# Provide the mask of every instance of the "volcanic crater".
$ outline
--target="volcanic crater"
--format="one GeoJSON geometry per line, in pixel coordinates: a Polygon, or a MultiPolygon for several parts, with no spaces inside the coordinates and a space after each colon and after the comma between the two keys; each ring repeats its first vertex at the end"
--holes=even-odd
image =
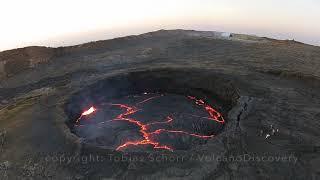
{"type": "Polygon", "coordinates": [[[99,148],[111,150],[130,152],[169,151],[184,150],[188,150],[198,145],[202,145],[212,138],[215,138],[219,133],[223,131],[225,125],[228,121],[226,114],[231,108],[238,97],[236,90],[228,80],[221,77],[217,74],[205,73],[200,73],[195,71],[162,69],[157,70],[141,71],[133,72],[111,76],[92,84],[73,94],[65,105],[65,111],[69,118],[67,124],[71,131],[78,137],[82,139],[84,144],[99,148]],[[183,78],[188,75],[195,78],[183,78]]]}

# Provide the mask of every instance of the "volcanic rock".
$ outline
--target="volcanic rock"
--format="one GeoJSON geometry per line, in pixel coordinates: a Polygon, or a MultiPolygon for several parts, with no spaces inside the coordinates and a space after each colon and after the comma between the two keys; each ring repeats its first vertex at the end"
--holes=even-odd
{"type": "MultiPolygon", "coordinates": [[[[235,34],[225,35],[225,33],[176,30],[161,30],[136,36],[131,36],[67,47],[52,48],[42,47],[30,47],[0,52],[0,100],[1,104],[0,115],[0,129],[5,130],[5,138],[1,146],[0,162],[10,162],[10,166],[3,163],[5,173],[0,174],[0,178],[15,179],[27,178],[40,179],[71,179],[75,177],[81,179],[221,179],[320,179],[319,169],[320,129],[320,48],[294,41],[284,41],[267,38],[235,34]],[[165,151],[152,153],[135,153],[107,150],[86,144],[84,139],[79,138],[70,128],[71,116],[64,110],[68,101],[76,95],[92,86],[96,86],[107,79],[115,82],[125,74],[134,76],[139,73],[152,82],[148,77],[163,79],[162,84],[166,81],[171,93],[170,85],[174,83],[185,87],[183,93],[196,92],[208,101],[217,99],[221,104],[226,123],[222,131],[216,136],[199,145],[195,145],[191,149],[169,152],[165,151]],[[130,168],[129,164],[134,164],[134,168],[130,168]]],[[[74,116],[81,114],[79,109],[74,116]]]]}

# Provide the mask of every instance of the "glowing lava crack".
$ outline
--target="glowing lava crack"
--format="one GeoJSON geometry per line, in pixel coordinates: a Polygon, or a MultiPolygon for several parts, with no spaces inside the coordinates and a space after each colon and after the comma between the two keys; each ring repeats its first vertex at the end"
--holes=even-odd
{"type": "MultiPolygon", "coordinates": [[[[146,146],[150,146],[155,149],[162,149],[172,151],[174,150],[174,147],[167,145],[162,144],[158,141],[153,138],[158,135],[164,133],[168,133],[180,135],[186,135],[191,136],[197,138],[206,139],[214,137],[214,135],[203,135],[189,132],[179,129],[178,130],[174,129],[172,130],[163,128],[159,128],[151,131],[151,127],[154,127],[156,125],[167,125],[174,122],[174,120],[171,116],[167,116],[165,121],[159,121],[147,123],[143,123],[143,122],[137,119],[129,117],[129,116],[134,114],[141,110],[137,106],[141,105],[150,101],[157,98],[161,97],[161,95],[155,96],[147,98],[144,100],[139,102],[132,106],[125,104],[108,104],[111,106],[117,107],[120,109],[124,110],[124,112],[120,113],[113,119],[109,121],[101,122],[103,123],[107,122],[124,121],[135,125],[139,128],[139,132],[142,136],[143,140],[132,141],[128,141],[123,143],[116,148],[116,150],[122,150],[131,146],[138,146],[142,145],[146,146]]],[[[188,99],[189,99],[195,102],[195,104],[203,108],[208,113],[209,117],[199,117],[206,119],[215,121],[217,123],[224,124],[225,122],[221,114],[209,105],[202,100],[188,95],[188,99]]],[[[86,116],[93,115],[98,110],[93,106],[83,112],[76,122],[76,125],[80,123],[80,121],[86,116]]],[[[196,116],[195,114],[190,116],[196,116]]]]}
{"type": "Polygon", "coordinates": [[[96,107],[95,109],[93,106],[91,107],[87,110],[83,112],[79,118],[77,119],[76,123],[79,123],[80,119],[84,116],[87,116],[91,114],[96,111],[96,107]]]}

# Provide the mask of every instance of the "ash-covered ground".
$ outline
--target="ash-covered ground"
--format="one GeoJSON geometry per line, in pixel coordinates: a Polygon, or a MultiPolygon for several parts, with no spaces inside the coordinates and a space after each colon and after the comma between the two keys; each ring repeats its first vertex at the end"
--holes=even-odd
{"type": "MultiPolygon", "coordinates": [[[[320,48],[293,41],[283,41],[237,34],[227,37],[217,32],[205,32],[176,30],[168,31],[162,30],[145,34],[89,43],[76,46],[55,48],[32,47],[0,52],[0,151],[0,179],[304,179],[320,179],[320,135],[319,131],[320,125],[320,48]],[[75,94],[93,85],[98,88],[99,82],[116,76],[108,84],[117,84],[123,74],[129,74],[134,80],[137,75],[133,72],[141,72],[145,83],[156,87],[160,82],[153,83],[153,79],[161,78],[161,87],[166,87],[169,93],[178,89],[178,95],[170,98],[181,98],[192,94],[212,105],[215,99],[222,103],[221,108],[217,107],[227,122],[215,137],[208,138],[203,142],[197,142],[174,151],[155,151],[149,152],[139,149],[134,152],[121,151],[105,148],[97,148],[96,144],[87,143],[86,139],[79,137],[71,127],[72,123],[86,108],[76,109],[69,114],[65,106],[75,94]],[[172,83],[178,86],[171,87],[172,83]]],[[[182,109],[189,112],[188,108],[182,108],[178,106],[163,110],[160,120],[169,121],[164,114],[173,110],[182,109]]],[[[127,110],[119,111],[115,109],[115,117],[127,110]]],[[[152,116],[156,112],[152,109],[146,114],[152,116]]],[[[202,110],[197,116],[209,114],[202,110]]],[[[113,89],[114,93],[125,87],[122,87],[113,89]]],[[[198,130],[191,127],[182,130],[198,130]]],[[[133,118],[134,114],[122,118],[133,118]]],[[[209,132],[201,135],[210,135],[215,133],[209,132]]],[[[166,137],[165,141],[172,142],[166,137]]],[[[137,137],[142,137],[138,132],[137,137]]]]}

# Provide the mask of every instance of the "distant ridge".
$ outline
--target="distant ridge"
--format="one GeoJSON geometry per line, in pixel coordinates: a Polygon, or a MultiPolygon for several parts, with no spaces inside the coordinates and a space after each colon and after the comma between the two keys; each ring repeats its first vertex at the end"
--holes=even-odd
{"type": "Polygon", "coordinates": [[[32,68],[40,64],[48,62],[54,58],[70,54],[79,53],[86,54],[84,53],[95,51],[105,51],[124,48],[133,45],[150,41],[155,41],[159,39],[164,40],[169,40],[183,38],[197,39],[201,38],[208,39],[216,39],[230,41],[235,41],[243,43],[270,43],[287,46],[292,44],[304,46],[313,46],[291,40],[279,40],[251,35],[221,32],[211,31],[203,31],[187,30],[177,29],[175,30],[159,30],[138,35],[134,35],[105,40],[94,41],[77,45],[53,48],[40,46],[32,46],[4,51],[0,52],[0,79],[2,78],[11,76],[21,71],[32,68]]]}

